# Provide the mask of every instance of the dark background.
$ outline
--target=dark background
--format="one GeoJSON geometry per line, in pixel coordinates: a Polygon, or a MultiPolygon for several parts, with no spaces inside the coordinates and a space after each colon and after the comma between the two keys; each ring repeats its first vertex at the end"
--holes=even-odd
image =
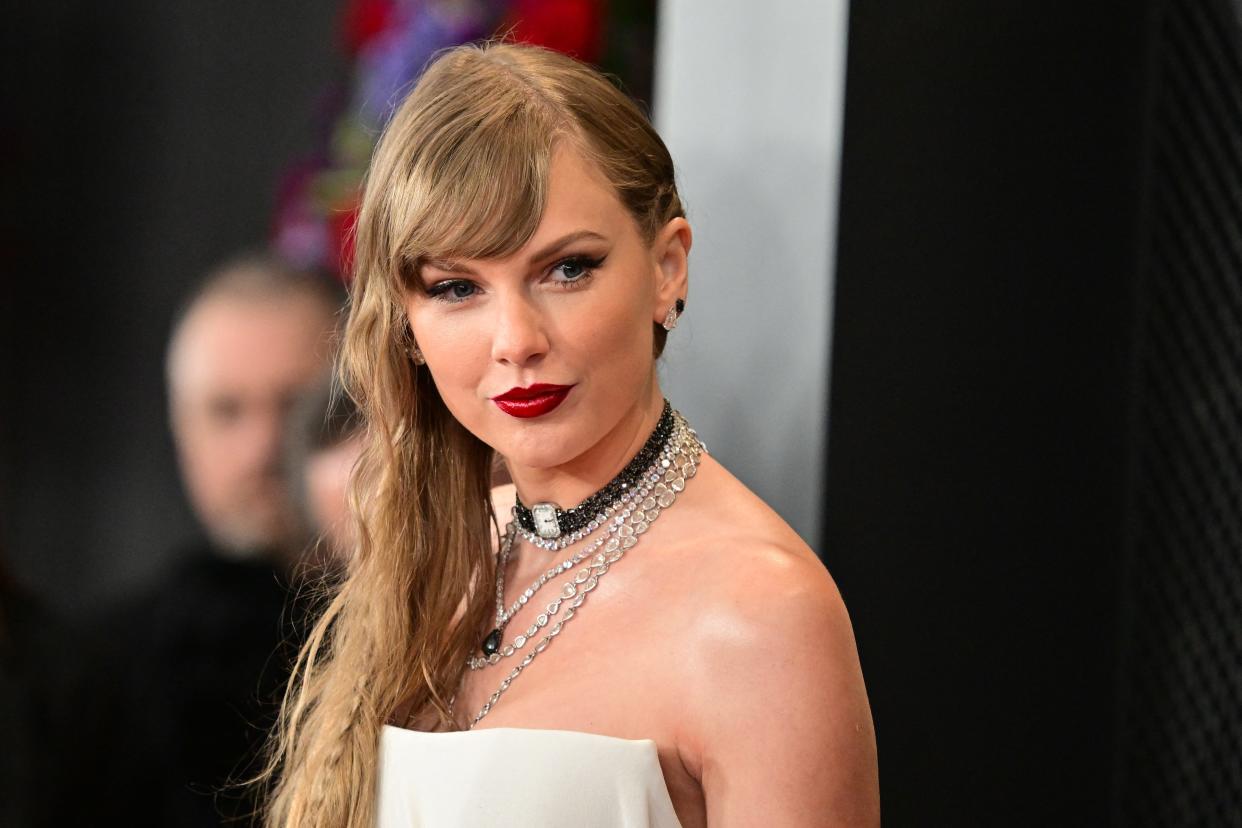
{"type": "Polygon", "coordinates": [[[887,825],[1242,825],[1242,306],[1242,6],[1234,0],[1020,3],[851,3],[828,454],[824,556],[851,607],[877,727],[887,825]]]}
{"type": "Polygon", "coordinates": [[[1125,466],[1125,432],[1132,295],[1137,267],[1147,34],[1141,3],[1016,3],[854,3],[851,7],[830,428],[825,555],[851,607],[877,725],[886,820],[893,825],[1107,825],[1125,466]]]}
{"type": "Polygon", "coordinates": [[[1123,512],[1128,350],[1138,242],[1146,33],[1139,3],[1008,3],[855,3],[851,7],[832,375],[825,554],[851,609],[877,724],[885,816],[891,825],[1101,825],[1107,822],[1123,512]]]}
{"type": "Polygon", "coordinates": [[[266,242],[280,171],[313,146],[318,113],[344,69],[336,41],[337,0],[105,3],[21,0],[6,13],[4,166],[11,226],[0,306],[3,411],[0,438],[1,549],[6,550],[20,579],[55,606],[82,612],[153,577],[197,531],[180,491],[165,415],[163,356],[170,317],[191,286],[223,258],[266,242]]]}

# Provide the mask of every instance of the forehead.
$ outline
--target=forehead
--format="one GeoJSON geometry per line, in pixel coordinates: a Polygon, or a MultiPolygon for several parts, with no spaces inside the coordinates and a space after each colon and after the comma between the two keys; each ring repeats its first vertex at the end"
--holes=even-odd
{"type": "Polygon", "coordinates": [[[547,201],[536,235],[548,224],[578,221],[612,222],[629,215],[611,183],[597,165],[571,146],[562,143],[553,153],[549,167],[547,201]]]}
{"type": "Polygon", "coordinates": [[[175,387],[186,390],[205,390],[219,386],[237,386],[276,387],[295,383],[317,375],[326,358],[333,317],[331,310],[316,297],[299,293],[267,299],[238,298],[225,295],[205,298],[186,317],[176,338],[170,360],[170,379],[175,387]]]}

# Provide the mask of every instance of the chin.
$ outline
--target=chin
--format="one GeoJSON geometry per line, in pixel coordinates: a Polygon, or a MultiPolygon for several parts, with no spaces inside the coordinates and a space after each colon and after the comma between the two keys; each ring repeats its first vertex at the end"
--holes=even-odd
{"type": "Polygon", "coordinates": [[[591,436],[584,433],[572,422],[567,421],[558,424],[546,423],[548,427],[534,428],[527,426],[507,430],[491,445],[497,453],[504,457],[507,463],[534,469],[552,468],[566,464],[587,450],[591,442],[591,436]]]}
{"type": "Polygon", "coordinates": [[[552,438],[547,440],[524,440],[519,443],[496,447],[497,453],[504,457],[507,463],[534,469],[552,468],[563,465],[582,453],[580,449],[568,445],[564,440],[552,438]]]}
{"type": "Polygon", "coordinates": [[[239,511],[215,521],[208,534],[228,557],[244,558],[261,557],[275,550],[288,548],[297,541],[293,522],[288,514],[278,510],[244,511],[239,511]]]}

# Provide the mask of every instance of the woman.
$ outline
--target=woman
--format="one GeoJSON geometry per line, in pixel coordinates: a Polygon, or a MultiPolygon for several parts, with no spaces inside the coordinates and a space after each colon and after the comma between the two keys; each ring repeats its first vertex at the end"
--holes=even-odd
{"type": "Polygon", "coordinates": [[[685,307],[691,230],[683,215],[667,150],[636,106],[594,71],[568,58],[529,46],[455,48],[434,61],[389,123],[373,159],[357,227],[355,278],[343,357],[343,377],[366,422],[366,444],[351,492],[361,540],[350,570],[303,652],[276,739],[269,818],[272,825],[870,825],[878,823],[877,771],[871,719],[848,615],[822,564],[781,519],[708,455],[686,423],[665,404],[654,363],[685,307]],[[493,452],[503,456],[515,485],[488,490],[493,452]]]}

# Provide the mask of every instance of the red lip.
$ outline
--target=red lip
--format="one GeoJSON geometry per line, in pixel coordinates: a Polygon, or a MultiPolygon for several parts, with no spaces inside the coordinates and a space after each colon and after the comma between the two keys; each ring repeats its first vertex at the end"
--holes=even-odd
{"type": "Polygon", "coordinates": [[[531,418],[540,416],[550,412],[559,406],[564,400],[573,386],[567,386],[539,383],[526,387],[516,387],[491,399],[504,413],[520,418],[531,418]]]}

